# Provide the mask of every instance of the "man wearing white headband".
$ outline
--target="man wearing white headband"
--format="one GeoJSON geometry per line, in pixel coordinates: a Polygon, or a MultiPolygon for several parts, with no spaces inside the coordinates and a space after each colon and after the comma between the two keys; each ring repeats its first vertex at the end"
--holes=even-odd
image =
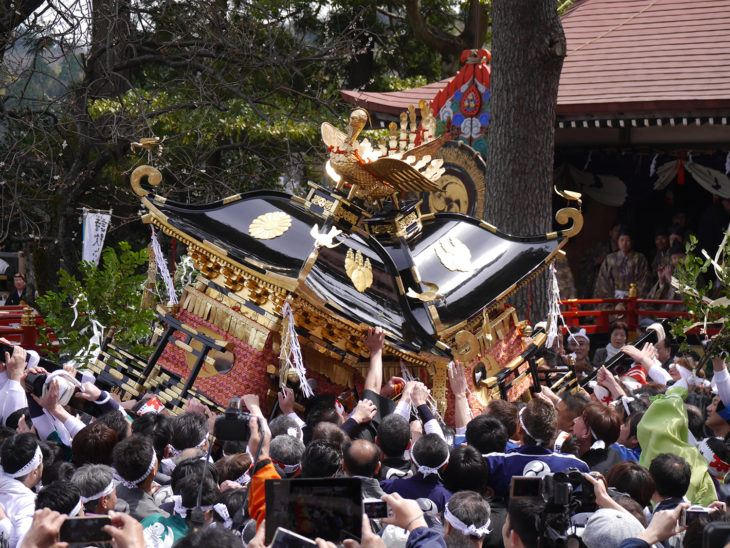
{"type": "Polygon", "coordinates": [[[92,514],[105,515],[114,510],[118,500],[116,492],[116,483],[114,479],[114,471],[110,466],[99,464],[88,464],[78,468],[70,481],[79,489],[84,506],[86,515],[92,514]]]}
{"type": "Polygon", "coordinates": [[[444,508],[446,503],[451,496],[451,492],[442,485],[440,474],[448,465],[450,452],[448,444],[437,434],[426,434],[417,440],[413,446],[411,453],[411,459],[417,471],[411,478],[394,478],[381,481],[381,488],[388,494],[397,493],[404,498],[410,499],[427,498],[434,502],[440,513],[444,508]]]}
{"type": "Polygon", "coordinates": [[[32,490],[41,480],[43,469],[43,456],[39,445],[36,436],[31,434],[19,434],[7,439],[3,444],[0,457],[3,467],[0,476],[0,502],[4,507],[11,524],[9,543],[9,548],[14,548],[19,544],[31,526],[34,512],[36,495],[32,490]]]}
{"type": "MultiPolygon", "coordinates": [[[[459,540],[461,536],[475,548],[481,547],[484,537],[491,533],[490,506],[484,498],[475,492],[471,491],[462,491],[455,494],[446,505],[444,511],[444,536],[448,546],[450,544],[449,539],[459,540]]],[[[455,541],[456,546],[463,544],[455,541]]]]}
{"type": "Polygon", "coordinates": [[[167,517],[169,514],[158,507],[153,498],[153,486],[154,478],[158,468],[158,460],[151,441],[147,438],[138,434],[134,434],[118,443],[113,449],[113,465],[121,480],[120,484],[117,489],[117,494],[119,498],[129,504],[130,515],[136,519],[141,520],[150,515],[157,513],[167,517]]]}

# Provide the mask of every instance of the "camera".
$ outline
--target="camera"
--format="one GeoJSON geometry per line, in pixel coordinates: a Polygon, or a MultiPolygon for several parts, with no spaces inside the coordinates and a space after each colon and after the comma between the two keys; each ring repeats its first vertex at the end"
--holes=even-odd
{"type": "Polygon", "coordinates": [[[99,517],[96,516],[92,517],[77,517],[67,518],[60,527],[59,538],[60,542],[77,543],[83,543],[84,546],[91,543],[98,543],[111,542],[111,537],[108,533],[104,531],[104,525],[111,525],[111,519],[107,516],[99,517]]]}
{"type": "MultiPolygon", "coordinates": [[[[250,437],[249,419],[253,416],[241,410],[241,402],[240,398],[232,398],[223,416],[217,418],[214,427],[214,434],[217,439],[224,441],[240,441],[247,442],[250,437]]],[[[259,428],[261,426],[259,421],[259,428]]]]}
{"type": "Polygon", "coordinates": [[[703,518],[707,518],[710,513],[713,512],[713,508],[707,508],[699,506],[691,506],[690,508],[686,508],[682,509],[680,516],[679,522],[681,526],[688,526],[698,519],[703,518]]]}
{"type": "Polygon", "coordinates": [[[380,519],[388,517],[389,513],[387,503],[384,501],[376,499],[367,499],[363,501],[363,512],[371,519],[380,519]]]}

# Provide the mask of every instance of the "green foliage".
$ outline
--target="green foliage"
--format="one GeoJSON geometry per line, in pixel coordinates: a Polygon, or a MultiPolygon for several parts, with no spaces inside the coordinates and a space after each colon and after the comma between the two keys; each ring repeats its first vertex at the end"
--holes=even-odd
{"type": "MultiPolygon", "coordinates": [[[[713,266],[714,257],[706,256],[697,252],[698,240],[690,234],[686,257],[678,263],[675,273],[675,277],[679,283],[679,290],[691,317],[679,318],[672,328],[674,336],[682,342],[683,348],[687,346],[685,332],[694,326],[704,328],[706,322],[708,328],[720,328],[719,334],[714,336],[705,353],[705,359],[720,355],[730,354],[730,332],[727,328],[730,324],[730,267],[726,263],[726,258],[730,256],[730,240],[724,240],[716,266],[713,266]],[[717,285],[708,280],[714,280],[717,276],[717,285]]],[[[706,250],[714,254],[717,250],[706,250]]]]}
{"type": "MultiPolygon", "coordinates": [[[[102,251],[102,266],[97,269],[91,262],[80,262],[80,280],[63,270],[59,271],[59,290],[46,292],[37,302],[48,328],[59,341],[59,352],[71,356],[90,347],[93,334],[92,319],[103,325],[105,337],[113,328],[115,342],[137,354],[146,355],[152,350],[146,343],[155,312],[140,307],[148,260],[147,250],[133,251],[127,242],[119,242],[119,254],[110,246],[102,251]],[[72,306],[76,302],[75,313],[72,306]]],[[[88,362],[98,349],[94,346],[84,358],[88,362]]]]}

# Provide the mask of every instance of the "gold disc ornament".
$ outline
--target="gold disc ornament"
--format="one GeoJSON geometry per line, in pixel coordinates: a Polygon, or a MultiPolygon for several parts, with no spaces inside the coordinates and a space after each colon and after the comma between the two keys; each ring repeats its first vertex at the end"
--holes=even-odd
{"type": "Polygon", "coordinates": [[[290,216],[283,212],[277,211],[263,214],[254,219],[249,226],[249,231],[250,235],[257,239],[273,239],[285,233],[290,228],[292,220],[290,216]]]}

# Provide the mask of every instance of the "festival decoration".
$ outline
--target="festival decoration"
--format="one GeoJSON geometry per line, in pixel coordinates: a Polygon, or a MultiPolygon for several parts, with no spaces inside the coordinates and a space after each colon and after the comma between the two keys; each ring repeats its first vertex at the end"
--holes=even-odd
{"type": "MultiPolygon", "coordinates": [[[[385,332],[384,355],[393,362],[405,364],[431,386],[435,405],[442,414],[447,408],[447,367],[456,358],[470,371],[473,406],[482,405],[491,397],[522,398],[533,379],[525,353],[543,343],[544,335],[531,338],[525,322],[520,322],[505,300],[544,269],[582,225],[580,210],[570,207],[560,210],[555,219],[567,229],[526,237],[505,234],[485,221],[455,211],[422,213],[422,200],[412,198],[414,192],[441,193],[442,162],[432,160],[446,139],[436,136],[436,121],[428,118],[418,127],[413,108],[402,116],[400,127],[391,128],[389,142],[374,147],[357,139],[368,118],[362,108],[352,113],[346,133],[325,122],[322,137],[330,152],[327,170],[335,184],[329,188],[312,184],[305,199],[272,190],[241,194],[208,204],[183,204],[149,193],[142,182],[155,186],[162,182],[158,171],[144,165],[132,173],[132,186],[148,213],[142,218],[185,246],[199,276],[183,290],[178,306],[158,310],[163,327],[157,331],[158,349],[146,363],[110,346],[93,367],[127,398],[143,389],[152,391],[174,412],[184,406],[185,399],[192,396],[220,409],[232,396],[250,392],[274,399],[277,389],[270,379],[298,378],[303,392],[307,377],[316,382],[318,394],[361,386],[370,353],[362,336],[369,326],[381,326],[385,332]],[[218,353],[233,356],[223,368],[218,353]],[[212,364],[218,373],[206,376],[212,364]]],[[[399,373],[386,362],[384,375],[399,373]]],[[[575,195],[562,196],[575,203],[575,195]]]]}

